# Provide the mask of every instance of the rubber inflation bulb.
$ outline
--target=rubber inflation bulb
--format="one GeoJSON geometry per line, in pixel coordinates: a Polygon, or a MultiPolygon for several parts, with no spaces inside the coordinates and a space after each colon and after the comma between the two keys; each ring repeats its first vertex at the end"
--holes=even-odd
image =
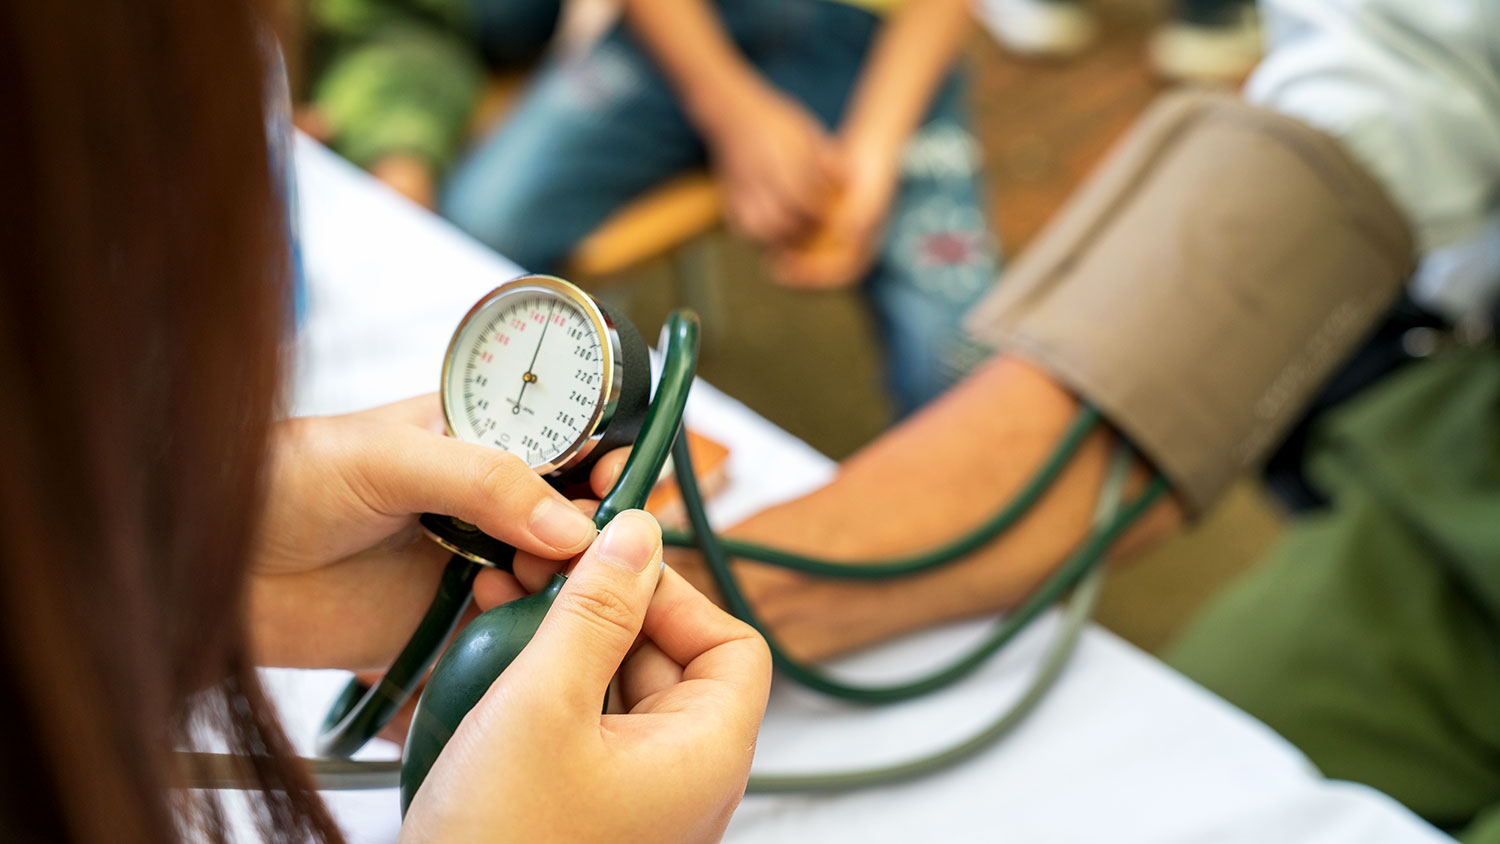
{"type": "Polygon", "coordinates": [[[402,817],[428,772],[464,717],[479,701],[497,678],[514,660],[535,634],[566,580],[560,573],[543,590],[485,611],[460,632],[435,666],[419,699],[407,737],[400,776],[402,817]]]}

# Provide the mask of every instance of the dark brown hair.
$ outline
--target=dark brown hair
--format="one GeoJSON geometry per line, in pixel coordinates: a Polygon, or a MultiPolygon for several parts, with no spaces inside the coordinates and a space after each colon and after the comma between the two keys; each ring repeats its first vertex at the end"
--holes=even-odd
{"type": "Polygon", "coordinates": [[[232,752],[252,755],[263,789],[252,798],[264,838],[280,841],[336,840],[337,832],[289,751],[247,660],[242,606],[248,551],[260,508],[260,473],[280,372],[277,350],[288,324],[285,222],[262,112],[272,59],[269,24],[247,0],[48,0],[0,6],[0,413],[0,720],[6,738],[0,770],[0,838],[7,842],[158,843],[189,837],[225,838],[222,811],[209,794],[171,790],[179,775],[169,752],[190,732],[216,731],[232,752]]]}

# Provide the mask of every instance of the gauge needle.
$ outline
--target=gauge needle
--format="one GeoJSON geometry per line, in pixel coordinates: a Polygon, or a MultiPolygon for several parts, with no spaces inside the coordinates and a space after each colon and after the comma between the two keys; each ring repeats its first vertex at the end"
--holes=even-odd
{"type": "Polygon", "coordinates": [[[522,376],[523,383],[512,409],[512,414],[519,414],[521,409],[521,400],[528,385],[537,381],[537,376],[532,372],[537,359],[554,311],[556,307],[555,300],[550,307],[532,359],[526,371],[522,376]]]}

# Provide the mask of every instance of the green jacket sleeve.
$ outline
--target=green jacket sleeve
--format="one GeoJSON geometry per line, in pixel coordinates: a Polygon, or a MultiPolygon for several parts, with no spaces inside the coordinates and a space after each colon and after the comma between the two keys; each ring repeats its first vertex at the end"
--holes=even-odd
{"type": "Polygon", "coordinates": [[[310,99],[331,130],[333,147],[353,162],[366,167],[385,156],[398,153],[419,155],[437,170],[444,169],[452,159],[478,97],[483,77],[483,66],[461,2],[446,0],[317,0],[309,6],[314,39],[310,99]]]}

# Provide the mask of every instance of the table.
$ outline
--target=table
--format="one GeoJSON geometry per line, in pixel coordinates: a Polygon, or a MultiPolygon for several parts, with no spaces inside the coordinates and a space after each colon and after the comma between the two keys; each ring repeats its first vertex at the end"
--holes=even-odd
{"type": "MultiPolygon", "coordinates": [[[[1382,794],[1362,786],[1323,779],[1298,751],[1262,725],[1100,628],[1088,629],[1073,662],[1041,708],[1008,741],[959,767],[911,784],[833,796],[747,797],[724,839],[739,844],[776,841],[880,842],[1005,840],[1031,842],[1428,842],[1448,840],[1382,794]]],[[[298,414],[346,412],[436,389],[448,334],[474,300],[520,270],[302,137],[296,146],[309,307],[298,343],[292,406],[298,414]]],[[[925,699],[874,709],[831,702],[783,681],[775,684],[755,763],[762,772],[822,770],[897,760],[965,737],[1016,697],[1058,623],[1053,614],[965,682],[925,699]]],[[[720,526],[819,486],[836,470],[829,460],[707,384],[698,384],[688,407],[690,425],[730,445],[729,487],[711,503],[711,516],[720,526]]],[[[924,633],[835,663],[834,669],[860,678],[893,678],[915,672],[961,650],[980,636],[986,624],[966,623],[924,633]]],[[[266,671],[266,679],[298,748],[307,753],[322,710],[346,677],[338,672],[266,671]]],[[[334,813],[357,844],[394,841],[398,826],[396,793],[388,791],[328,795],[334,813]]],[[[393,746],[376,744],[364,752],[372,758],[395,754],[393,746]]]]}

